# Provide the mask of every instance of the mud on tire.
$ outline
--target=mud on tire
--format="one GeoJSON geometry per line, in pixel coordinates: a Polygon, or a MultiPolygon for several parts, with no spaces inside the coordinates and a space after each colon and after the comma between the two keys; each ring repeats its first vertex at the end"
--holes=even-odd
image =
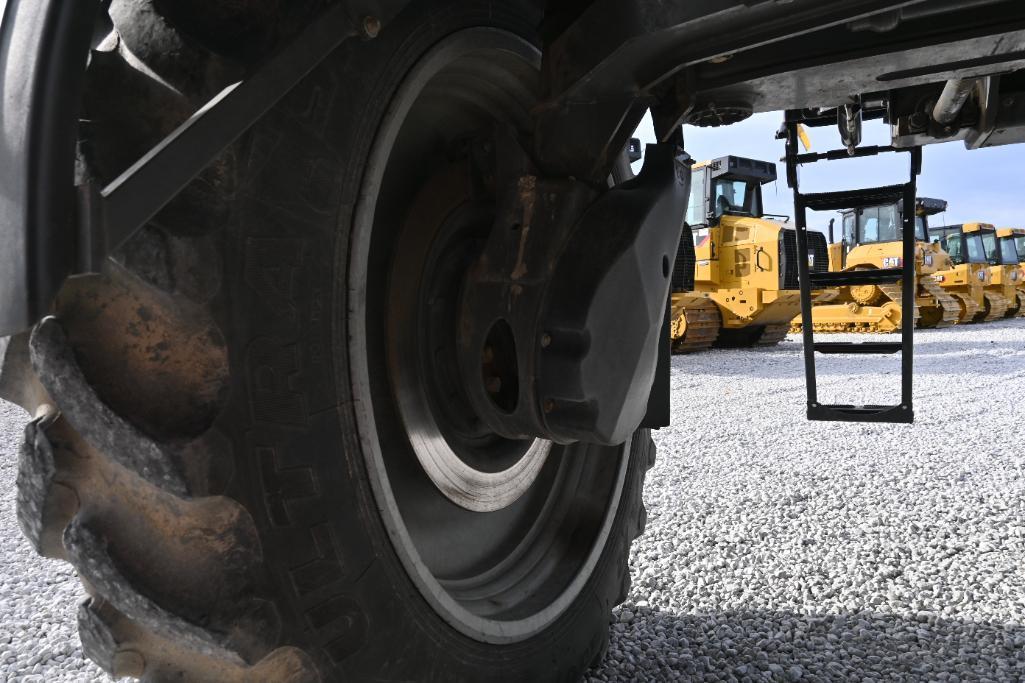
{"type": "MultiPolygon", "coordinates": [[[[610,608],[624,599],[629,586],[628,548],[645,524],[640,489],[655,452],[647,431],[638,432],[627,446],[603,453],[568,449],[552,455],[538,481],[554,490],[573,474],[580,505],[563,515],[584,531],[592,521],[581,510],[604,509],[607,521],[590,563],[564,608],[527,634],[500,642],[439,612],[423,584],[414,580],[366,463],[371,443],[387,458],[410,458],[408,445],[396,444],[399,422],[386,404],[388,373],[369,351],[378,435],[359,428],[368,397],[357,393],[351,359],[353,297],[369,296],[384,279],[369,276],[364,292],[349,282],[354,220],[367,196],[366,173],[379,126],[408,73],[434,47],[461,30],[484,26],[532,42],[538,18],[531,6],[468,1],[416,3],[371,42],[349,41],[107,263],[102,273],[69,279],[53,307],[53,316],[0,345],[0,394],[30,411],[19,461],[17,518],[38,553],[74,564],[90,596],[78,610],[84,653],[109,673],[151,681],[572,680],[605,652],[610,608]]],[[[171,3],[148,0],[113,0],[113,31],[92,55],[83,110],[81,171],[109,181],[311,15],[313,3],[281,3],[265,0],[171,3]]],[[[441,520],[458,517],[446,501],[429,502],[441,520]]],[[[439,155],[459,158],[459,146],[447,140],[439,155]]]]}

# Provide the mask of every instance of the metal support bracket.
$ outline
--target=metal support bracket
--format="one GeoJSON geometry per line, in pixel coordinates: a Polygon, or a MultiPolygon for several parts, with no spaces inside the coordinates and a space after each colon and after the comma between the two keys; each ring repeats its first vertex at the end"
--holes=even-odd
{"type": "Polygon", "coordinates": [[[690,180],[690,159],[674,144],[649,145],[640,175],[600,194],[589,184],[571,180],[539,178],[528,162],[508,163],[515,156],[516,144],[508,135],[496,140],[498,185],[507,189],[500,199],[497,221],[464,286],[459,340],[461,372],[468,396],[479,416],[492,430],[509,438],[541,437],[560,443],[579,441],[603,444],[620,444],[641,424],[661,426],[667,422],[669,360],[667,310],[672,268],[683,227],[690,180]],[[515,394],[497,401],[497,387],[515,387],[515,394]],[[496,388],[489,396],[488,382],[496,388]]]}
{"type": "Polygon", "coordinates": [[[89,236],[83,267],[93,271],[101,259],[123,243],[150,220],[225,150],[261,118],[344,41],[353,37],[374,38],[381,27],[380,16],[353,20],[352,9],[345,3],[336,3],[247,79],[227,87],[115,180],[101,189],[91,186],[81,188],[80,234],[89,236]]]}

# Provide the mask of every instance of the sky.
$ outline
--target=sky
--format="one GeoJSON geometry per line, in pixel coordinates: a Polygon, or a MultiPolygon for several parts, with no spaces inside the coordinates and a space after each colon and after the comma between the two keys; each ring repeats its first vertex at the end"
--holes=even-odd
{"type": "MultiPolygon", "coordinates": [[[[918,180],[918,195],[943,199],[948,202],[948,211],[930,219],[932,225],[978,222],[991,223],[999,227],[1025,227],[1025,144],[1012,145],[968,151],[961,141],[923,146],[923,168],[918,180]]],[[[732,154],[777,163],[777,181],[763,186],[763,199],[766,212],[793,216],[792,194],[785,181],[785,164],[779,161],[784,153],[784,143],[774,137],[783,119],[782,111],[754,115],[741,123],[719,128],[684,127],[685,149],[696,161],[732,154]]],[[[907,181],[909,154],[890,153],[867,158],[820,162],[801,167],[801,189],[808,192],[859,188],[907,181]]],[[[813,151],[820,152],[842,147],[835,127],[808,129],[813,151]]],[[[877,120],[864,123],[863,144],[889,145],[889,127],[877,120]]],[[[809,213],[809,227],[825,230],[832,213],[809,213]]],[[[644,142],[654,142],[650,118],[646,117],[636,134],[644,142]]]]}

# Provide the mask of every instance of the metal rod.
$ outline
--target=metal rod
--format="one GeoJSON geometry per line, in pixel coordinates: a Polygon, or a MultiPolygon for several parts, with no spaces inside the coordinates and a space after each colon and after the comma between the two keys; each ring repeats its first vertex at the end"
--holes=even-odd
{"type": "Polygon", "coordinates": [[[787,122],[786,153],[788,183],[793,191],[795,206],[795,224],[797,243],[797,260],[802,320],[802,334],[809,419],[812,410],[818,406],[813,332],[810,273],[808,261],[807,219],[806,208],[799,190],[799,184],[797,176],[797,123],[787,122]]]}
{"type": "Polygon", "coordinates": [[[913,347],[915,322],[914,315],[917,284],[915,273],[915,254],[917,245],[915,231],[915,209],[917,190],[917,176],[921,168],[921,147],[915,147],[910,150],[910,177],[904,191],[902,212],[903,232],[903,259],[904,277],[902,283],[902,334],[901,373],[901,406],[910,413],[913,409],[913,347]]]}
{"type": "Polygon", "coordinates": [[[228,87],[120,176],[102,190],[97,211],[79,216],[81,221],[98,220],[103,224],[90,226],[94,234],[102,234],[105,250],[109,252],[126,240],[154,216],[225,149],[246,131],[345,40],[359,32],[349,16],[347,3],[338,3],[329,9],[290,44],[246,80],[228,87]]]}
{"type": "Polygon", "coordinates": [[[902,151],[906,150],[890,146],[866,145],[855,149],[852,155],[847,149],[835,150],[830,150],[825,152],[815,153],[805,153],[796,155],[796,163],[801,164],[825,160],[834,160],[872,156],[882,153],[902,151]]]}

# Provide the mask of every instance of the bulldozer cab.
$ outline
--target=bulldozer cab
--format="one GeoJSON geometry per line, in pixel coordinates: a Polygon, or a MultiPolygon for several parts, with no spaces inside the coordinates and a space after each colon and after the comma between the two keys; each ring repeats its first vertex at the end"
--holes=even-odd
{"type": "Polygon", "coordinates": [[[691,194],[687,215],[687,223],[691,226],[712,226],[717,224],[723,215],[732,215],[760,218],[764,215],[763,210],[761,185],[776,180],[776,169],[773,163],[729,155],[693,165],[692,174],[691,194]]]}
{"type": "Polygon", "coordinates": [[[1011,229],[1011,235],[1010,239],[1014,242],[1015,251],[1019,259],[1019,263],[1025,262],[1025,230],[1015,229],[1011,229]]]}
{"type": "MultiPolygon", "coordinates": [[[[842,212],[843,220],[843,240],[849,249],[860,244],[868,244],[892,242],[901,240],[903,231],[901,212],[896,204],[891,205],[866,207],[847,210],[842,212]]],[[[920,224],[916,222],[916,234],[920,224]]],[[[925,239],[924,231],[919,239],[925,239]]]]}
{"type": "MultiPolygon", "coordinates": [[[[903,234],[902,212],[899,203],[890,205],[876,206],[849,209],[841,212],[842,218],[842,239],[846,252],[858,245],[901,241],[903,234]]],[[[916,200],[915,239],[924,243],[929,241],[928,224],[927,216],[946,211],[946,201],[922,197],[916,200]]]]}
{"type": "Polygon", "coordinates": [[[980,230],[987,259],[990,265],[1016,265],[1020,262],[1013,235],[989,228],[980,230]]]}
{"type": "Polygon", "coordinates": [[[950,257],[953,265],[976,264],[989,264],[986,254],[982,233],[978,229],[966,231],[964,225],[951,225],[929,228],[928,233],[933,240],[939,242],[950,257]]]}

